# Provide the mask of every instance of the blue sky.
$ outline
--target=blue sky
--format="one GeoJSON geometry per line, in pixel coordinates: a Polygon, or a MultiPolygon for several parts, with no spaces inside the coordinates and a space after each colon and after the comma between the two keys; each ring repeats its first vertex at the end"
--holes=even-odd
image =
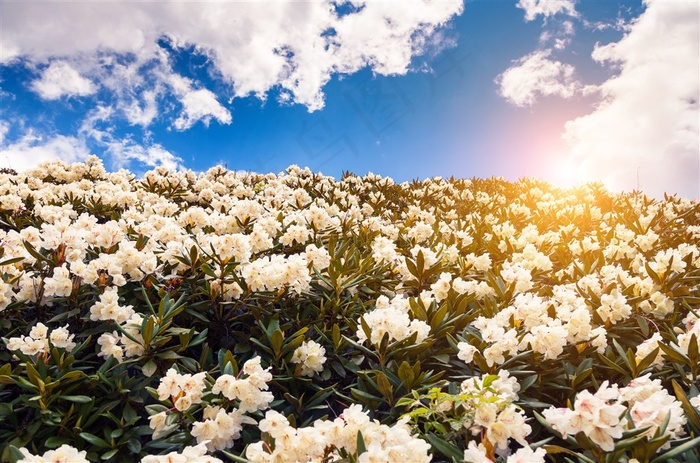
{"type": "Polygon", "coordinates": [[[80,3],[14,2],[2,0],[0,59],[0,165],[22,170],[52,158],[73,162],[95,153],[112,169],[124,167],[140,174],[156,165],[201,171],[220,163],[235,171],[280,172],[292,163],[338,177],[347,169],[360,175],[371,171],[401,181],[430,176],[540,178],[564,186],[580,181],[602,181],[615,191],[639,187],[656,197],[668,192],[697,200],[700,195],[700,139],[698,135],[698,2],[689,1],[590,1],[558,0],[405,2],[188,2],[80,3]]]}

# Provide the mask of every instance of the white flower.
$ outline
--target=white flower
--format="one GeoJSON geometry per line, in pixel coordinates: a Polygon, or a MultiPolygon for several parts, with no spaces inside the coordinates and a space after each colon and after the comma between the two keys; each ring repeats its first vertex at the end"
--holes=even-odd
{"type": "Polygon", "coordinates": [[[306,260],[310,263],[315,270],[321,271],[325,269],[329,266],[331,262],[331,258],[329,253],[323,246],[319,248],[314,244],[310,244],[306,247],[305,254],[306,260]]]}
{"type": "Polygon", "coordinates": [[[289,422],[285,416],[273,410],[268,410],[265,415],[265,419],[261,420],[258,426],[261,431],[270,434],[271,438],[277,439],[285,434],[285,429],[289,426],[289,422]]]}
{"type": "Polygon", "coordinates": [[[323,371],[323,366],[327,359],[325,356],[325,348],[313,340],[305,341],[294,351],[291,360],[292,363],[301,365],[301,375],[311,377],[316,373],[323,371]]]}
{"type": "Polygon", "coordinates": [[[530,345],[535,353],[543,354],[545,360],[551,360],[555,359],[562,354],[563,350],[567,343],[568,331],[562,326],[552,323],[548,325],[539,325],[532,328],[529,333],[525,335],[520,346],[525,346],[530,345]]]}
{"type": "Polygon", "coordinates": [[[604,381],[596,393],[592,394],[585,390],[577,394],[573,410],[551,408],[543,411],[543,415],[552,426],[565,437],[583,432],[604,451],[609,452],[614,449],[614,439],[620,438],[627,425],[627,421],[622,415],[628,408],[618,402],[621,394],[616,385],[610,388],[607,381],[604,381]]]}
{"type": "Polygon", "coordinates": [[[68,331],[68,325],[57,328],[51,331],[49,338],[50,342],[54,347],[63,348],[67,350],[67,351],[71,351],[77,344],[73,341],[74,335],[68,331]]]}
{"type": "Polygon", "coordinates": [[[513,454],[507,457],[506,463],[545,463],[546,451],[542,448],[538,448],[533,451],[528,445],[519,449],[513,454]]]}
{"type": "Polygon", "coordinates": [[[272,375],[270,372],[271,367],[263,369],[261,365],[261,358],[257,356],[245,362],[243,366],[242,370],[248,377],[248,379],[254,387],[264,390],[269,389],[266,383],[272,380],[272,375]]]}
{"type": "Polygon", "coordinates": [[[142,459],[140,463],[223,463],[221,459],[206,455],[207,449],[206,444],[201,444],[194,446],[189,446],[182,449],[182,454],[175,451],[164,455],[147,456],[142,459]]]}
{"type": "Polygon", "coordinates": [[[599,314],[603,321],[614,324],[627,318],[632,314],[632,307],[627,302],[626,297],[616,288],[609,294],[605,294],[600,297],[601,305],[595,310],[599,314]]]}
{"type": "Polygon", "coordinates": [[[68,445],[64,444],[59,447],[58,449],[45,452],[42,456],[34,456],[25,448],[19,448],[20,452],[25,456],[16,463],[90,463],[86,457],[87,451],[80,451],[68,445]]]}
{"type": "Polygon", "coordinates": [[[48,334],[48,327],[42,323],[37,323],[30,331],[29,336],[36,340],[42,340],[46,338],[48,334]]]}
{"type": "Polygon", "coordinates": [[[257,424],[255,420],[245,415],[242,411],[237,409],[229,413],[222,409],[218,409],[216,413],[213,417],[206,418],[203,422],[194,422],[191,432],[192,436],[196,438],[198,443],[206,445],[206,448],[211,451],[220,450],[233,446],[233,442],[240,437],[243,424],[257,424]]]}
{"type": "Polygon", "coordinates": [[[19,350],[24,354],[30,356],[49,352],[51,346],[65,349],[70,352],[77,344],[73,341],[74,335],[67,330],[68,326],[56,328],[49,333],[49,328],[42,323],[37,323],[30,331],[29,336],[21,336],[8,339],[7,344],[8,350],[19,350]]]}
{"type": "MultiPolygon", "coordinates": [[[[654,350],[658,348],[658,343],[664,340],[658,332],[655,332],[651,338],[647,339],[637,346],[635,356],[636,361],[639,362],[646,357],[651,354],[654,350]]],[[[664,365],[664,359],[660,348],[651,365],[659,369],[664,365]]]]}
{"type": "Polygon", "coordinates": [[[437,302],[439,302],[447,298],[451,288],[452,274],[445,272],[439,275],[439,277],[437,281],[431,285],[431,289],[434,295],[437,302]]]}
{"type": "Polygon", "coordinates": [[[60,267],[54,267],[52,277],[44,279],[44,297],[50,298],[51,297],[67,297],[71,295],[73,283],[70,277],[70,273],[67,268],[67,266],[64,262],[60,267]]]}
{"type": "MultiPolygon", "coordinates": [[[[620,389],[620,399],[628,403],[631,418],[635,428],[650,427],[645,434],[649,436],[653,436],[666,419],[669,419],[664,435],[670,435],[672,439],[678,439],[685,434],[684,426],[687,420],[681,404],[676,398],[670,395],[663,387],[659,379],[651,380],[649,374],[634,379],[625,387],[620,389]]],[[[669,443],[661,448],[669,448],[669,443]]]]}
{"type": "Polygon", "coordinates": [[[700,410],[700,396],[696,396],[690,399],[691,406],[692,404],[696,409],[700,410]]]}
{"type": "Polygon", "coordinates": [[[459,349],[458,358],[466,363],[471,363],[474,355],[478,350],[476,347],[466,342],[459,342],[458,347],[459,349]]]}
{"type": "Polygon", "coordinates": [[[101,349],[98,356],[106,358],[113,357],[119,362],[123,361],[124,352],[121,346],[119,346],[120,337],[118,333],[115,331],[111,333],[104,333],[99,337],[97,342],[101,349]]]}
{"type": "Polygon", "coordinates": [[[0,312],[2,312],[12,301],[13,296],[15,295],[12,289],[12,285],[6,283],[0,279],[0,312]]]}
{"type": "Polygon", "coordinates": [[[477,444],[474,440],[470,440],[467,449],[464,450],[464,454],[463,459],[464,463],[493,463],[493,460],[489,459],[486,454],[486,449],[482,443],[477,444]]]}
{"type": "Polygon", "coordinates": [[[162,430],[166,424],[167,413],[164,411],[150,416],[149,421],[149,427],[156,431],[162,430]]]}
{"type": "MultiPolygon", "coordinates": [[[[375,310],[365,313],[362,317],[370,329],[370,340],[374,345],[379,345],[385,334],[389,333],[389,342],[404,340],[417,332],[416,342],[419,343],[425,340],[430,332],[430,325],[421,320],[416,319],[411,320],[407,312],[408,300],[397,296],[387,306],[386,299],[378,298],[378,304],[375,310]]],[[[360,342],[365,342],[367,337],[360,323],[356,335],[360,342]]]]}
{"type": "Polygon", "coordinates": [[[90,309],[90,319],[94,321],[106,321],[113,320],[120,324],[126,322],[134,313],[132,306],[120,306],[118,293],[116,287],[108,287],[90,309]]]}

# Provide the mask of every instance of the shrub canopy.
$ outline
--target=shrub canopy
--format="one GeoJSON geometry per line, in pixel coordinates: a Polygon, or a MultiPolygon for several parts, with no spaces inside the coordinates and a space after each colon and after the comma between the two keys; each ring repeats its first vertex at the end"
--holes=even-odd
{"type": "Polygon", "coordinates": [[[563,190],[529,178],[513,183],[500,179],[433,179],[396,184],[389,178],[344,174],[340,181],[293,166],[278,175],[231,172],[217,166],[202,174],[155,169],[138,178],[126,171],[107,173],[98,158],[90,157],[84,164],[47,163],[27,173],[0,172],[0,460],[5,461],[165,461],[163,455],[179,453],[179,461],[511,461],[699,461],[700,427],[698,388],[700,366],[700,204],[672,196],[658,201],[640,193],[612,194],[598,183],[563,190]]]}

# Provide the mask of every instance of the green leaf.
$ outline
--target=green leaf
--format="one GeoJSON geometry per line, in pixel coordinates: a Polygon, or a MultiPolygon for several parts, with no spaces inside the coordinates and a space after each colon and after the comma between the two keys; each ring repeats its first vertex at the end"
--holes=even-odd
{"type": "Polygon", "coordinates": [[[449,307],[447,303],[443,303],[439,309],[434,313],[430,319],[429,324],[433,330],[436,330],[443,321],[447,312],[449,307]]]}
{"type": "Polygon", "coordinates": [[[132,438],[127,441],[127,447],[132,453],[137,454],[141,451],[142,446],[140,442],[137,438],[132,438]]]}
{"type": "Polygon", "coordinates": [[[272,348],[274,354],[277,358],[281,355],[282,346],[284,341],[284,334],[280,329],[276,329],[272,334],[270,338],[270,344],[272,348]]]}
{"type": "Polygon", "coordinates": [[[382,402],[381,398],[368,393],[359,389],[353,388],[350,393],[357,399],[364,403],[373,403],[382,402]]]}
{"type": "Polygon", "coordinates": [[[699,353],[697,336],[694,332],[691,336],[688,347],[688,357],[692,364],[698,363],[700,355],[699,353]]]}
{"type": "Polygon", "coordinates": [[[385,396],[391,405],[393,402],[393,386],[390,382],[386,375],[382,371],[377,371],[375,374],[376,382],[378,386],[380,392],[385,396]]]}
{"type": "Polygon", "coordinates": [[[688,357],[683,354],[672,347],[666,345],[662,343],[658,343],[658,347],[663,351],[665,357],[672,362],[681,365],[690,365],[690,361],[688,357]]]}
{"type": "Polygon", "coordinates": [[[688,419],[697,430],[700,430],[700,414],[690,402],[682,387],[678,383],[675,379],[672,382],[672,386],[677,399],[680,401],[685,414],[688,419]]]}
{"type": "Polygon", "coordinates": [[[24,260],[24,257],[14,257],[16,258],[11,258],[4,261],[0,262],[0,266],[11,265],[21,261],[24,260]]]}
{"type": "Polygon", "coordinates": [[[403,361],[399,367],[398,372],[399,379],[404,383],[404,388],[407,390],[411,390],[415,381],[415,376],[413,371],[407,361],[403,361]]]}
{"type": "Polygon", "coordinates": [[[554,445],[545,445],[541,447],[546,450],[548,454],[555,454],[564,453],[575,457],[581,461],[585,463],[596,463],[595,461],[581,454],[560,446],[554,445]]]}
{"type": "Polygon", "coordinates": [[[149,346],[153,337],[155,326],[155,319],[153,316],[149,316],[143,321],[142,326],[142,330],[143,346],[149,346]]]}
{"type": "Polygon", "coordinates": [[[604,363],[607,365],[620,373],[625,376],[627,376],[630,374],[626,370],[619,365],[602,354],[598,354],[599,359],[604,363]]]}
{"type": "Polygon", "coordinates": [[[653,459],[650,463],[660,463],[665,462],[688,451],[696,450],[700,444],[700,436],[695,438],[669,450],[653,459]]]}
{"type": "Polygon", "coordinates": [[[78,435],[89,443],[101,448],[110,448],[110,444],[103,439],[90,433],[86,432],[82,432],[78,435]]]}
{"type": "Polygon", "coordinates": [[[364,440],[364,439],[360,430],[358,430],[357,435],[357,454],[358,456],[366,452],[366,446],[364,440]]]}
{"type": "Polygon", "coordinates": [[[464,452],[459,449],[458,447],[451,443],[446,441],[434,434],[429,433],[424,436],[428,441],[435,449],[455,462],[459,462],[463,461],[464,456],[464,452]]]}
{"type": "Polygon", "coordinates": [[[523,392],[533,385],[537,380],[539,376],[537,373],[535,373],[524,378],[520,383],[520,391],[523,392]]]}
{"type": "Polygon", "coordinates": [[[365,320],[364,317],[360,317],[360,320],[361,328],[364,333],[367,340],[371,340],[371,329],[365,320]]]}
{"type": "Polygon", "coordinates": [[[93,400],[91,397],[83,395],[63,395],[65,396],[60,396],[61,399],[76,403],[89,403],[93,400]]]}
{"type": "Polygon", "coordinates": [[[638,373],[640,373],[647,369],[653,363],[657,356],[660,350],[658,346],[655,349],[642,359],[638,362],[637,367],[638,373]]]}
{"type": "Polygon", "coordinates": [[[100,458],[102,460],[108,460],[118,453],[119,449],[113,449],[101,455],[100,458]]]}
{"type": "Polygon", "coordinates": [[[46,257],[37,251],[32,244],[27,241],[23,241],[23,243],[25,247],[32,257],[33,257],[39,262],[45,262],[51,264],[53,263],[46,257]]]}
{"type": "Polygon", "coordinates": [[[48,448],[57,448],[64,444],[69,444],[73,441],[71,439],[67,437],[63,437],[51,436],[44,442],[44,445],[48,448]]]}
{"type": "Polygon", "coordinates": [[[157,369],[157,365],[156,364],[153,360],[149,360],[147,363],[142,366],[142,373],[147,377],[151,377],[155,373],[157,369]]]}
{"type": "Polygon", "coordinates": [[[235,463],[249,463],[249,460],[225,450],[219,451],[226,456],[228,458],[235,463]]]}
{"type": "Polygon", "coordinates": [[[337,352],[341,346],[341,341],[342,341],[340,329],[338,325],[334,324],[332,328],[332,340],[334,347],[334,348],[337,352]]]}
{"type": "Polygon", "coordinates": [[[26,459],[26,456],[21,452],[20,452],[18,448],[13,445],[8,446],[9,452],[10,462],[15,463],[21,460],[26,459]]]}

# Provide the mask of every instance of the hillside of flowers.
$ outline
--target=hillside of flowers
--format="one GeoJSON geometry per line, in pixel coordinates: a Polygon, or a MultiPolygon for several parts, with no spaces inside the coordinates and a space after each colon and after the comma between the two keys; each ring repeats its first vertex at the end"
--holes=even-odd
{"type": "Polygon", "coordinates": [[[644,463],[700,462],[700,203],[671,196],[659,201],[639,193],[613,194],[597,183],[564,190],[536,180],[434,179],[397,184],[389,178],[347,173],[339,180],[293,166],[278,175],[231,172],[217,166],[204,173],[155,169],[138,178],[128,171],[108,172],[94,155],[81,164],[48,163],[21,175],[5,168],[0,179],[0,462],[353,462],[508,462],[644,463]]]}

